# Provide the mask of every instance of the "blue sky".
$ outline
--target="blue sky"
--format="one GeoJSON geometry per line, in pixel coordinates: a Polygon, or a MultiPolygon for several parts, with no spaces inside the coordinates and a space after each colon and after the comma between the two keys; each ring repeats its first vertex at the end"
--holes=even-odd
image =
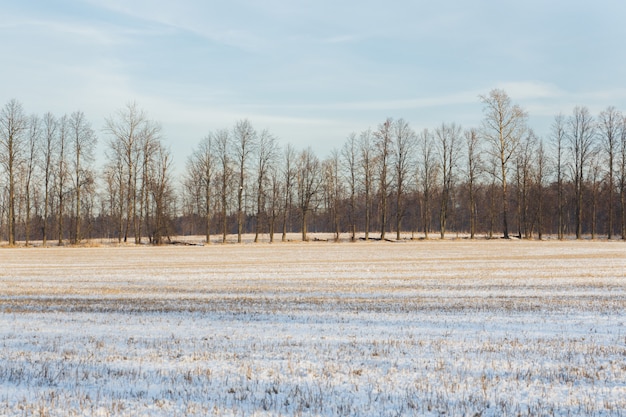
{"type": "Polygon", "coordinates": [[[0,103],[16,97],[30,114],[50,111],[59,115],[82,109],[98,132],[101,143],[107,140],[101,129],[104,118],[133,100],[160,123],[180,169],[196,143],[211,130],[231,127],[236,121],[247,117],[258,130],[268,128],[284,143],[290,142],[300,149],[310,145],[321,157],[342,144],[348,133],[374,127],[388,117],[407,119],[415,129],[432,128],[443,122],[456,122],[465,127],[480,126],[483,111],[478,96],[500,87],[529,112],[531,125],[539,136],[548,137],[550,123],[557,113],[569,114],[575,105],[587,105],[595,115],[610,104],[626,111],[626,54],[622,53],[626,32],[626,3],[617,1],[425,1],[279,0],[249,1],[76,0],[6,1],[0,6],[0,103]]]}

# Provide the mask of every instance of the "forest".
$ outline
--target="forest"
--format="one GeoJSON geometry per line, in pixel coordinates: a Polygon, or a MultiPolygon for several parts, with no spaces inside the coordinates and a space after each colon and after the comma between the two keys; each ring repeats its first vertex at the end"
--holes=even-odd
{"type": "Polygon", "coordinates": [[[81,110],[68,115],[28,115],[19,100],[9,100],[0,111],[0,241],[10,245],[76,244],[94,239],[107,239],[119,242],[163,244],[176,236],[201,235],[209,242],[241,241],[244,234],[254,234],[254,241],[286,240],[288,233],[299,233],[305,242],[312,233],[332,233],[335,238],[391,240],[453,236],[532,239],[557,238],[626,239],[626,117],[612,105],[594,116],[587,107],[577,106],[568,114],[557,114],[546,137],[538,137],[528,124],[528,113],[497,88],[476,100],[484,115],[474,128],[465,128],[452,121],[416,131],[406,120],[389,118],[362,132],[348,133],[344,142],[322,159],[309,147],[301,149],[283,143],[268,130],[257,131],[247,118],[210,132],[198,142],[182,170],[174,171],[171,153],[158,121],[152,119],[135,103],[129,103],[106,118],[103,131],[97,133],[81,110]],[[104,166],[95,166],[95,152],[98,139],[105,144],[104,166]]]}

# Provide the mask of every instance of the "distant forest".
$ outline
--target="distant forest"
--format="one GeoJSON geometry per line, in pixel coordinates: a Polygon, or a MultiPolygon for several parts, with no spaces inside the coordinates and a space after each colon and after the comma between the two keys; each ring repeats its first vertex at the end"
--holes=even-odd
{"type": "Polygon", "coordinates": [[[171,155],[162,138],[160,125],[132,102],[106,119],[104,131],[99,133],[106,146],[105,166],[93,166],[97,136],[86,116],[80,110],[68,115],[27,115],[19,101],[12,99],[0,109],[0,240],[9,244],[75,244],[88,239],[105,238],[125,242],[162,244],[175,235],[212,235],[214,241],[249,233],[270,241],[286,239],[287,233],[299,232],[306,241],[310,232],[323,232],[355,239],[399,239],[403,236],[445,236],[462,233],[472,238],[479,236],[532,239],[541,239],[548,235],[559,237],[626,239],[626,117],[612,106],[593,116],[586,107],[575,107],[569,115],[556,115],[549,136],[539,138],[527,124],[528,114],[503,91],[495,89],[480,98],[484,116],[475,128],[464,129],[453,121],[416,132],[405,120],[388,118],[369,130],[347,134],[346,140],[322,160],[311,148],[301,149],[282,143],[268,130],[257,131],[248,119],[207,134],[188,157],[181,178],[174,178],[171,155]]]}

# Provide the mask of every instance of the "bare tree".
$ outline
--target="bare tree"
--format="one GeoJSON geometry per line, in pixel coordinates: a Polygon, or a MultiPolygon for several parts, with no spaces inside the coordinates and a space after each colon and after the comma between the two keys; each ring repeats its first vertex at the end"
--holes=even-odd
{"type": "Polygon", "coordinates": [[[231,138],[228,130],[218,130],[215,135],[215,141],[217,158],[220,169],[220,192],[221,212],[222,234],[222,242],[225,243],[227,237],[228,221],[227,217],[228,213],[228,200],[229,190],[231,186],[232,171],[232,163],[230,155],[231,138]]]}
{"type": "Polygon", "coordinates": [[[204,216],[205,224],[205,232],[206,244],[210,243],[212,191],[214,177],[217,164],[215,154],[216,141],[213,134],[209,134],[199,143],[198,147],[194,149],[188,160],[187,175],[186,183],[188,188],[193,190],[200,214],[204,216]]]}
{"type": "Polygon", "coordinates": [[[509,161],[516,151],[520,141],[526,129],[527,114],[517,105],[513,105],[508,95],[503,90],[495,89],[486,96],[479,96],[484,106],[483,135],[489,144],[489,152],[496,157],[499,163],[498,178],[501,184],[502,200],[503,238],[509,238],[508,219],[507,182],[507,173],[509,169],[509,161]]]}
{"type": "Polygon", "coordinates": [[[388,199],[391,186],[389,176],[389,172],[390,159],[392,154],[393,138],[393,120],[389,117],[386,121],[379,125],[378,129],[374,134],[375,139],[376,155],[378,165],[379,199],[380,223],[381,232],[380,239],[384,240],[387,226],[388,204],[388,199]]]}
{"type": "Polygon", "coordinates": [[[476,219],[477,215],[476,210],[476,188],[481,162],[478,133],[475,128],[465,131],[465,135],[467,170],[466,170],[469,198],[469,207],[470,239],[474,239],[476,232],[476,219]]]}
{"type": "Polygon", "coordinates": [[[138,182],[137,176],[138,170],[141,133],[148,120],[144,112],[134,103],[128,103],[125,108],[118,110],[115,116],[108,117],[105,121],[105,132],[110,135],[109,145],[115,158],[123,162],[125,182],[124,190],[125,204],[125,222],[122,241],[126,242],[131,231],[131,222],[135,238],[138,244],[139,227],[137,214],[138,182]]]}
{"type": "Polygon", "coordinates": [[[564,220],[564,186],[563,182],[564,172],[564,158],[566,133],[565,126],[565,120],[564,115],[560,114],[556,116],[552,125],[552,144],[554,148],[555,156],[555,167],[556,173],[558,226],[557,234],[559,240],[563,240],[564,236],[565,223],[564,220]]]}
{"type": "Polygon", "coordinates": [[[394,139],[393,164],[395,176],[396,192],[396,239],[400,241],[401,235],[402,221],[406,214],[405,197],[407,186],[407,181],[410,175],[410,171],[415,162],[416,134],[406,121],[402,119],[398,119],[394,124],[394,139]]]}
{"type": "Polygon", "coordinates": [[[608,198],[608,218],[607,235],[609,240],[612,238],[614,225],[614,212],[613,207],[615,183],[615,160],[617,155],[623,116],[615,107],[611,106],[599,114],[599,126],[602,137],[602,147],[606,157],[608,179],[607,180],[608,198]]]}
{"type": "Polygon", "coordinates": [[[160,141],[156,141],[156,151],[152,154],[154,158],[149,165],[150,171],[148,175],[147,183],[151,194],[154,207],[153,206],[154,220],[151,234],[151,239],[152,243],[158,245],[162,244],[165,237],[169,237],[169,229],[168,224],[174,199],[170,176],[171,170],[171,155],[168,149],[165,148],[160,141]]]}
{"type": "Polygon", "coordinates": [[[341,225],[340,224],[341,202],[343,199],[343,185],[340,180],[340,158],[338,150],[334,149],[326,160],[322,164],[324,191],[326,203],[326,210],[329,215],[330,224],[335,236],[335,241],[339,241],[341,225]]]}
{"type": "MultiPolygon", "coordinates": [[[[123,164],[120,158],[111,159],[105,164],[104,173],[106,200],[105,206],[109,209],[107,211],[111,222],[113,222],[114,231],[120,244],[122,240],[124,221],[123,222],[124,196],[124,184],[125,186],[123,164]]],[[[108,233],[106,237],[111,237],[108,233]]]]}
{"type": "Polygon", "coordinates": [[[592,240],[596,239],[597,231],[597,222],[598,200],[598,196],[602,179],[603,172],[601,165],[600,155],[597,151],[591,158],[589,163],[588,176],[591,180],[591,227],[591,236],[592,240]]]}
{"type": "Polygon", "coordinates": [[[548,157],[545,150],[543,141],[539,139],[539,143],[535,151],[534,166],[535,164],[535,179],[534,181],[536,189],[537,213],[537,225],[538,239],[543,240],[544,220],[544,191],[548,168],[548,157]]]}
{"type": "Polygon", "coordinates": [[[281,198],[282,198],[281,194],[283,191],[283,185],[281,177],[281,173],[279,168],[278,163],[274,163],[270,167],[268,176],[271,190],[271,194],[268,219],[269,221],[269,227],[270,243],[273,243],[276,230],[276,222],[281,212],[282,202],[281,198]]]}
{"type": "Polygon", "coordinates": [[[461,127],[453,123],[451,124],[442,123],[442,125],[435,130],[435,134],[442,176],[442,188],[440,211],[440,235],[443,240],[445,236],[447,220],[449,213],[448,206],[453,185],[454,172],[457,167],[460,154],[460,147],[461,127]]]}
{"type": "Polygon", "coordinates": [[[69,119],[70,139],[72,155],[72,165],[75,205],[74,243],[80,242],[82,238],[81,233],[81,210],[82,192],[83,187],[89,185],[93,178],[90,167],[94,160],[94,152],[97,140],[94,132],[89,123],[86,119],[84,113],[78,111],[71,114],[69,119]]]}
{"type": "Polygon", "coordinates": [[[530,238],[532,234],[532,222],[529,213],[529,208],[530,192],[534,177],[533,172],[533,154],[536,149],[537,138],[532,130],[529,130],[520,143],[516,157],[516,172],[517,188],[518,228],[518,238],[530,238]]]}
{"type": "Polygon", "coordinates": [[[359,149],[360,157],[359,161],[360,169],[359,169],[362,182],[364,197],[364,215],[365,241],[369,240],[369,236],[371,220],[371,201],[373,190],[375,160],[373,138],[372,132],[369,129],[362,132],[359,138],[359,149]]]}
{"type": "MultiPolygon", "coordinates": [[[[183,224],[183,233],[188,233],[192,235],[198,234],[197,228],[199,222],[205,223],[200,226],[206,235],[207,227],[206,228],[205,204],[205,194],[202,179],[202,173],[201,171],[198,151],[199,145],[198,148],[194,148],[192,152],[188,157],[185,166],[185,173],[183,174],[181,194],[181,203],[182,217],[186,220],[183,224]]],[[[211,202],[211,188],[209,188],[209,199],[211,202]]],[[[208,236],[210,239],[210,227],[208,236]]],[[[209,214],[212,212],[209,207],[209,214]]],[[[210,240],[206,241],[210,244],[210,240]]]]}
{"type": "Polygon", "coordinates": [[[619,140],[619,158],[618,162],[619,166],[619,188],[620,198],[621,236],[622,240],[626,240],[626,117],[622,118],[619,140]]]}
{"type": "Polygon", "coordinates": [[[237,211],[237,242],[242,243],[242,237],[244,214],[245,208],[243,198],[246,183],[248,167],[248,161],[250,157],[255,150],[257,138],[257,134],[248,120],[242,120],[237,122],[233,130],[233,146],[234,158],[237,162],[238,174],[237,211]]]}
{"type": "Polygon", "coordinates": [[[422,191],[422,220],[425,237],[427,240],[431,226],[431,216],[432,218],[431,208],[433,189],[437,180],[439,169],[435,156],[435,146],[434,137],[428,129],[424,129],[419,136],[421,152],[420,180],[422,191]]]}
{"type": "Polygon", "coordinates": [[[43,246],[47,246],[48,232],[48,220],[49,214],[52,183],[53,167],[55,154],[55,150],[57,138],[57,122],[55,117],[50,113],[46,113],[43,118],[43,141],[41,145],[41,156],[40,160],[43,173],[43,183],[44,199],[43,206],[42,241],[43,246]]]}
{"type": "Polygon", "coordinates": [[[576,238],[581,240],[582,236],[584,191],[585,172],[590,161],[596,151],[595,146],[596,129],[594,121],[589,111],[586,107],[575,107],[572,115],[568,120],[568,127],[567,138],[569,142],[570,150],[573,161],[573,169],[576,217],[576,238]]]}
{"type": "Polygon", "coordinates": [[[254,242],[258,242],[260,232],[262,223],[262,217],[265,213],[265,202],[267,195],[266,189],[269,181],[269,174],[276,160],[278,149],[277,140],[268,130],[264,130],[259,137],[257,145],[256,160],[256,194],[257,200],[256,204],[257,208],[256,215],[255,235],[254,242]]]}
{"type": "Polygon", "coordinates": [[[302,240],[307,242],[307,225],[308,215],[313,208],[321,183],[321,165],[319,160],[310,147],[301,152],[298,159],[297,174],[297,179],[298,199],[301,218],[301,226],[302,240]]]}
{"type": "Polygon", "coordinates": [[[496,220],[497,202],[496,194],[498,177],[499,162],[496,156],[488,153],[489,159],[487,167],[487,171],[490,175],[491,181],[488,186],[487,196],[489,209],[488,212],[488,220],[489,226],[488,235],[489,239],[492,239],[494,235],[495,224],[496,220]]]}
{"type": "Polygon", "coordinates": [[[288,221],[290,217],[291,210],[293,203],[293,189],[296,182],[297,172],[294,163],[296,158],[296,154],[295,150],[291,144],[288,144],[284,151],[284,162],[282,175],[283,177],[284,190],[282,234],[282,241],[285,242],[287,238],[288,221]]]}
{"type": "MultiPolygon", "coordinates": [[[[138,137],[137,173],[135,175],[136,181],[140,182],[137,193],[139,201],[137,227],[135,227],[135,242],[141,243],[142,236],[146,224],[150,222],[150,211],[148,206],[150,181],[151,181],[150,172],[152,168],[151,165],[159,162],[159,158],[165,157],[161,142],[161,127],[159,123],[149,120],[142,124],[138,137]]],[[[169,154],[169,151],[164,153],[169,154]]]]}
{"type": "Polygon", "coordinates": [[[24,139],[23,135],[27,129],[27,119],[24,114],[22,106],[17,100],[11,99],[0,111],[0,163],[6,172],[8,179],[8,215],[9,245],[14,246],[16,242],[16,193],[17,171],[18,167],[21,163],[23,155],[24,139]]]}
{"type": "Polygon", "coordinates": [[[358,141],[355,133],[351,133],[341,150],[341,160],[345,178],[348,186],[349,199],[348,210],[348,221],[350,226],[351,240],[353,243],[356,239],[356,206],[358,170],[359,155],[358,154],[358,141]]]}
{"type": "Polygon", "coordinates": [[[57,223],[58,245],[62,245],[64,237],[65,198],[67,193],[66,186],[68,181],[69,171],[67,157],[70,137],[69,118],[65,115],[59,119],[58,127],[58,132],[57,148],[56,152],[57,156],[56,162],[55,185],[57,196],[57,223]]]}
{"type": "Polygon", "coordinates": [[[24,173],[23,173],[25,204],[25,244],[29,246],[31,227],[31,220],[33,185],[33,178],[35,174],[35,170],[38,163],[38,154],[42,137],[42,132],[41,121],[38,116],[32,115],[28,120],[28,138],[26,146],[24,173]]]}
{"type": "MultiPolygon", "coordinates": [[[[187,164],[179,233],[204,232],[209,241],[211,231],[221,227],[222,240],[237,227],[238,240],[255,226],[255,241],[269,230],[271,242],[282,218],[284,238],[302,220],[303,240],[307,235],[307,226],[334,232],[336,238],[346,230],[354,241],[362,230],[368,240],[371,227],[380,230],[381,239],[395,227],[396,239],[400,239],[407,213],[417,216],[413,230],[423,229],[428,237],[437,207],[442,238],[447,231],[469,227],[470,237],[488,229],[491,236],[501,223],[505,237],[509,237],[511,217],[521,238],[555,232],[562,239],[574,229],[578,238],[589,231],[593,238],[606,232],[609,239],[620,232],[626,240],[626,117],[613,107],[608,107],[594,119],[585,107],[576,107],[570,117],[555,117],[548,150],[526,125],[527,114],[499,89],[481,97],[484,113],[482,129],[465,131],[463,144],[460,127],[445,123],[430,132],[426,130],[417,137],[404,120],[387,119],[374,130],[349,135],[342,147],[322,163],[310,149],[297,153],[289,146],[279,164],[276,159],[277,143],[267,132],[257,133],[246,120],[210,136],[195,149],[187,164]],[[456,185],[463,153],[463,182],[456,185]],[[461,190],[466,200],[456,198],[461,190]]],[[[130,104],[106,119],[104,131],[108,134],[107,161],[101,173],[101,193],[96,193],[93,167],[94,133],[82,111],[57,119],[51,114],[26,118],[19,102],[12,100],[0,109],[0,229],[10,245],[25,238],[27,246],[41,234],[45,246],[52,236],[75,243],[96,233],[125,240],[134,235],[136,244],[147,236],[154,242],[161,242],[175,224],[170,219],[176,207],[172,178],[165,178],[163,172],[171,173],[171,156],[161,142],[159,125],[149,119],[135,104],[130,104]]]]}

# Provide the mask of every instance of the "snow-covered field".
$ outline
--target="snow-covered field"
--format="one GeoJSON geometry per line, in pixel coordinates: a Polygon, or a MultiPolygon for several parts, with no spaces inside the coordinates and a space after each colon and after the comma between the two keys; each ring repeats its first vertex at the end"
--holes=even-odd
{"type": "Polygon", "coordinates": [[[184,416],[317,415],[392,416],[400,415],[465,416],[569,415],[626,416],[626,243],[618,242],[456,241],[325,243],[295,243],[157,247],[37,248],[0,250],[0,415],[35,416],[184,416]]]}

